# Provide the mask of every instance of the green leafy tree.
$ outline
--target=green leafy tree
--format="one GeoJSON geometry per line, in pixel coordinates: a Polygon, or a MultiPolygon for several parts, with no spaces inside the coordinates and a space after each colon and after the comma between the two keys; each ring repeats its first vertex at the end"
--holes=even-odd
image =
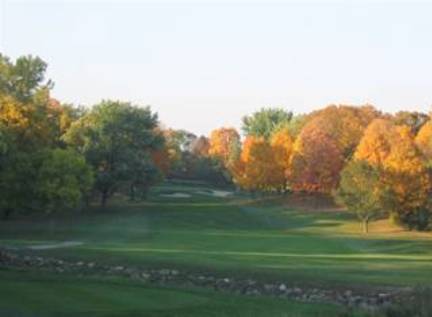
{"type": "Polygon", "coordinates": [[[107,199],[113,195],[122,185],[136,183],[136,177],[141,174],[150,165],[154,165],[153,160],[149,159],[151,152],[162,147],[164,138],[156,130],[158,122],[156,114],[152,113],[149,107],[143,108],[122,102],[107,100],[97,105],[89,112],[73,124],[65,135],[64,140],[69,144],[75,146],[78,151],[84,155],[89,163],[93,166],[95,173],[95,188],[101,193],[101,205],[105,206],[107,199]]]}
{"type": "Polygon", "coordinates": [[[73,208],[78,206],[83,200],[93,185],[93,172],[90,166],[86,162],[83,156],[71,150],[57,149],[47,151],[46,156],[38,170],[37,177],[37,181],[35,186],[36,194],[48,212],[63,208],[73,208]]]}
{"type": "Polygon", "coordinates": [[[242,129],[244,133],[248,136],[263,137],[266,139],[270,138],[274,131],[283,126],[288,124],[292,118],[292,112],[287,111],[282,108],[263,108],[249,116],[245,116],[243,119],[243,124],[242,129]]]}
{"type": "Polygon", "coordinates": [[[339,187],[336,193],[336,199],[357,215],[362,224],[363,230],[364,233],[368,233],[368,228],[369,222],[375,219],[382,214],[383,208],[382,202],[386,194],[386,188],[380,178],[380,172],[377,168],[372,166],[365,161],[354,159],[348,163],[341,173],[341,177],[339,187]]]}
{"type": "Polygon", "coordinates": [[[33,98],[37,95],[39,91],[48,90],[52,87],[52,82],[49,80],[45,81],[45,73],[47,68],[47,64],[43,60],[38,57],[26,56],[19,57],[14,63],[7,57],[1,54],[0,55],[0,93],[12,96],[22,102],[26,102],[33,98]]]}

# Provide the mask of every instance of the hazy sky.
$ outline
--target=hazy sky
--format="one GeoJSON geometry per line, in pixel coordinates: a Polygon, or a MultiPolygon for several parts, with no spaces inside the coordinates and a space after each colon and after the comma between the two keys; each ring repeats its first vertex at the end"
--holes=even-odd
{"type": "Polygon", "coordinates": [[[63,101],[91,105],[103,98],[121,99],[152,106],[166,125],[178,128],[185,128],[196,133],[206,133],[219,126],[239,126],[242,116],[264,106],[283,106],[297,113],[307,112],[331,103],[361,104],[370,103],[385,111],[404,109],[428,111],[432,102],[432,5],[426,3],[412,4],[394,4],[387,2],[376,4],[358,2],[308,3],[271,4],[259,3],[215,4],[127,2],[72,2],[10,1],[0,0],[0,51],[13,58],[25,54],[38,55],[49,63],[48,76],[55,81],[53,96],[63,101]]]}

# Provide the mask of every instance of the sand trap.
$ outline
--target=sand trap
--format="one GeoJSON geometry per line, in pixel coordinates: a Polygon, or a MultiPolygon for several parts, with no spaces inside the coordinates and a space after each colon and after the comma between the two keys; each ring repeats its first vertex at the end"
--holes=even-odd
{"type": "Polygon", "coordinates": [[[173,193],[171,194],[163,194],[159,195],[162,197],[173,198],[190,198],[191,196],[190,194],[182,193],[173,193]]]}
{"type": "Polygon", "coordinates": [[[216,197],[226,197],[232,195],[233,193],[228,191],[216,190],[212,190],[212,195],[216,197]]]}
{"type": "Polygon", "coordinates": [[[232,192],[219,190],[211,190],[207,191],[197,191],[196,193],[198,194],[210,196],[217,197],[227,197],[233,194],[232,192]]]}
{"type": "Polygon", "coordinates": [[[67,241],[63,242],[48,244],[39,245],[29,246],[28,249],[35,250],[43,250],[59,248],[68,247],[73,247],[83,245],[83,242],[77,241],[67,241]]]}

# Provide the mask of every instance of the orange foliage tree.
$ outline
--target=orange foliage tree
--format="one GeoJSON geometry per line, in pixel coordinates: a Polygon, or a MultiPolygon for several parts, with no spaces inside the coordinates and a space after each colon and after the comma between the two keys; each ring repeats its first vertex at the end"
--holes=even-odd
{"type": "Polygon", "coordinates": [[[319,126],[322,131],[332,138],[345,158],[349,158],[355,150],[356,147],[362,137],[364,131],[372,120],[381,116],[381,113],[376,110],[373,106],[367,105],[358,107],[343,105],[331,105],[323,109],[316,111],[309,115],[309,123],[319,126]]]}
{"type": "Polygon", "coordinates": [[[380,189],[386,193],[381,195],[382,199],[380,203],[392,217],[398,222],[411,228],[424,229],[428,226],[429,220],[429,204],[430,178],[426,168],[426,162],[424,157],[418,149],[415,144],[413,136],[408,126],[396,126],[388,120],[379,119],[374,121],[367,129],[360,143],[354,156],[355,159],[364,161],[380,170],[383,185],[380,189]]]}
{"type": "Polygon", "coordinates": [[[291,157],[287,174],[290,186],[292,190],[297,191],[320,192],[329,193],[337,186],[339,179],[339,174],[343,166],[343,155],[336,142],[326,133],[322,130],[320,125],[316,125],[314,120],[305,126],[296,140],[293,147],[293,152],[291,157]]]}
{"type": "Polygon", "coordinates": [[[432,161],[432,121],[428,121],[420,130],[417,135],[415,141],[419,149],[428,160],[428,161],[432,161]]]}
{"type": "Polygon", "coordinates": [[[220,128],[212,131],[211,133],[209,142],[210,144],[208,152],[210,156],[212,156],[222,160],[223,163],[227,166],[230,162],[236,160],[232,156],[236,148],[239,147],[240,141],[240,137],[237,131],[233,128],[220,128]]]}
{"type": "Polygon", "coordinates": [[[234,182],[239,186],[244,189],[253,191],[258,190],[264,191],[281,190],[285,188],[285,176],[284,170],[280,165],[275,164],[274,155],[274,148],[262,137],[249,136],[244,140],[242,151],[239,159],[232,164],[230,169],[234,177],[234,182]]]}

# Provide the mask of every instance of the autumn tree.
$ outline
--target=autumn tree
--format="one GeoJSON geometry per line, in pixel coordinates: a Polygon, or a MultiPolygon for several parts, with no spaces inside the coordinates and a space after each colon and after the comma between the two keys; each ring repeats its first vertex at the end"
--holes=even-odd
{"type": "Polygon", "coordinates": [[[415,145],[411,131],[408,126],[403,126],[396,129],[396,136],[389,155],[384,162],[385,173],[384,178],[386,183],[390,188],[389,197],[386,202],[387,207],[395,221],[411,229],[425,230],[429,228],[431,215],[430,204],[430,187],[431,189],[430,175],[427,171],[425,160],[415,145]]]}
{"type": "Polygon", "coordinates": [[[367,127],[372,120],[381,116],[381,114],[373,107],[369,105],[358,107],[343,105],[330,105],[330,106],[312,113],[308,116],[308,124],[318,126],[321,131],[329,136],[335,142],[345,159],[349,159],[352,155],[364,132],[367,127]]]}
{"type": "Polygon", "coordinates": [[[209,155],[219,159],[223,162],[223,164],[227,165],[231,162],[236,159],[233,154],[237,154],[238,150],[240,147],[240,137],[237,131],[233,128],[221,128],[212,131],[210,137],[210,146],[208,151],[209,155]]]}
{"type": "Polygon", "coordinates": [[[389,120],[380,119],[372,122],[365,132],[354,156],[356,159],[365,161],[369,164],[379,169],[381,173],[380,178],[382,183],[384,184],[382,189],[386,191],[386,195],[382,195],[383,199],[381,203],[385,212],[389,213],[394,220],[399,223],[410,228],[425,229],[429,224],[429,203],[430,181],[429,174],[426,169],[426,162],[423,156],[415,145],[412,133],[410,127],[406,126],[396,126],[389,120]]]}
{"type": "Polygon", "coordinates": [[[231,165],[231,169],[234,176],[234,180],[237,185],[244,189],[252,191],[264,191],[281,190],[285,188],[285,171],[283,167],[278,164],[275,164],[274,157],[274,150],[268,141],[261,137],[248,136],[244,141],[241,154],[239,159],[231,165]]]}
{"type": "Polygon", "coordinates": [[[421,129],[419,131],[415,139],[416,144],[420,150],[429,162],[429,166],[431,166],[432,158],[432,121],[428,121],[427,123],[423,125],[421,129]]]}
{"type": "Polygon", "coordinates": [[[329,193],[336,187],[339,181],[339,174],[343,166],[343,156],[336,142],[317,125],[312,121],[306,125],[294,143],[291,157],[287,174],[291,189],[295,191],[320,192],[329,193]]]}
{"type": "Polygon", "coordinates": [[[208,138],[204,136],[201,136],[197,138],[191,143],[190,149],[191,147],[191,153],[197,156],[204,157],[208,156],[210,147],[210,143],[208,138]]]}
{"type": "Polygon", "coordinates": [[[70,194],[67,199],[65,194],[88,189],[84,183],[79,181],[72,181],[81,179],[77,173],[81,173],[85,168],[79,171],[70,167],[74,165],[86,164],[82,157],[71,151],[64,152],[61,156],[55,149],[60,146],[61,129],[60,118],[63,107],[50,96],[51,80],[45,80],[46,63],[37,57],[28,56],[18,58],[14,63],[5,56],[0,55],[0,123],[2,134],[7,140],[0,157],[0,208],[7,219],[14,211],[47,211],[52,210],[51,206],[57,206],[53,209],[64,208],[79,204],[82,195],[70,194]],[[56,199],[62,196],[64,199],[56,199]]]}
{"type": "Polygon", "coordinates": [[[410,129],[412,134],[415,135],[418,133],[423,126],[431,118],[425,113],[424,113],[416,111],[399,111],[392,117],[392,121],[395,125],[400,126],[408,126],[410,129]]]}
{"type": "Polygon", "coordinates": [[[292,112],[289,112],[282,108],[263,108],[249,116],[245,116],[242,121],[243,121],[242,131],[248,136],[262,137],[268,140],[276,129],[280,127],[289,123],[292,117],[292,112]]]}
{"type": "Polygon", "coordinates": [[[376,119],[367,127],[361,140],[357,147],[354,157],[359,160],[363,160],[374,166],[382,167],[385,161],[390,154],[392,146],[395,142],[394,139],[396,136],[395,127],[389,120],[383,119],[376,119]]]}

